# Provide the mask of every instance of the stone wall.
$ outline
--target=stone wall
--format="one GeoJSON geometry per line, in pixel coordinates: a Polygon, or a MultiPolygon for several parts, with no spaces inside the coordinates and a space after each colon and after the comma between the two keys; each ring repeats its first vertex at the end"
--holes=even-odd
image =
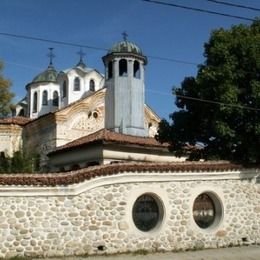
{"type": "Polygon", "coordinates": [[[20,125],[10,124],[1,124],[0,122],[0,152],[4,152],[6,156],[12,157],[11,156],[17,151],[19,151],[22,145],[22,128],[20,125]]]}
{"type": "Polygon", "coordinates": [[[26,151],[40,154],[40,161],[41,167],[45,168],[47,164],[48,159],[47,154],[52,151],[57,147],[56,142],[57,137],[56,136],[56,127],[55,114],[47,114],[31,122],[24,127],[23,132],[23,147],[26,151]]]}
{"type": "MultiPolygon", "coordinates": [[[[141,250],[153,251],[160,250],[179,250],[222,247],[234,245],[260,243],[260,187],[256,180],[259,175],[259,170],[208,171],[181,172],[157,171],[138,171],[138,166],[136,172],[126,171],[106,176],[97,176],[85,181],[67,186],[60,185],[55,187],[47,186],[2,186],[0,190],[0,257],[23,256],[53,256],[127,252],[141,250]],[[138,229],[134,223],[132,214],[135,201],[143,194],[148,194],[156,199],[160,206],[160,219],[154,228],[145,232],[138,229]],[[216,223],[208,228],[202,229],[195,222],[193,216],[193,202],[200,193],[207,193],[219,201],[215,203],[216,211],[216,223]]],[[[75,172],[70,174],[77,176],[75,172]]]]}

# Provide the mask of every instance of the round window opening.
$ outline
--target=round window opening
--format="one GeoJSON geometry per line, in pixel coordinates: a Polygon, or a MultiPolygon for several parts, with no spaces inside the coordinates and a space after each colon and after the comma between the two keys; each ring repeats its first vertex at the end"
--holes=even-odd
{"type": "Polygon", "coordinates": [[[149,194],[144,194],[137,198],[137,199],[134,204],[132,212],[133,220],[136,227],[140,230],[146,232],[151,230],[155,228],[161,221],[163,216],[161,215],[163,214],[162,205],[158,199],[153,196],[149,194]]]}
{"type": "Polygon", "coordinates": [[[206,229],[215,225],[219,223],[221,218],[222,213],[222,209],[221,205],[219,201],[214,194],[205,193],[201,193],[201,194],[197,196],[194,202],[193,207],[193,216],[194,220],[199,227],[203,229],[206,229]]]}
{"type": "Polygon", "coordinates": [[[95,119],[98,118],[98,113],[97,112],[93,112],[93,116],[95,119]]]}

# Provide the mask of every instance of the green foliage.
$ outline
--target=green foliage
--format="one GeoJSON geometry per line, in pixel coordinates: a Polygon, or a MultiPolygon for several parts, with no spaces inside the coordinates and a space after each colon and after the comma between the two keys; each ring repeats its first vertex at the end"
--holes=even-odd
{"type": "MultiPolygon", "coordinates": [[[[205,144],[205,149],[201,152],[199,157],[207,159],[224,159],[246,163],[260,163],[260,64],[260,20],[258,20],[250,25],[242,25],[234,26],[228,30],[221,29],[213,31],[208,43],[205,44],[205,50],[204,55],[206,59],[204,64],[199,66],[197,76],[185,78],[180,87],[173,89],[176,99],[176,104],[179,110],[170,115],[172,122],[162,121],[159,128],[157,139],[162,142],[170,142],[172,150],[179,154],[184,154],[188,151],[182,148],[187,144],[193,145],[200,143],[205,144]]],[[[198,158],[198,156],[191,152],[191,157],[198,158]]]]}
{"type": "Polygon", "coordinates": [[[1,152],[0,159],[0,173],[31,173],[39,171],[39,155],[34,153],[28,152],[18,151],[14,153],[13,157],[6,157],[3,152],[2,154],[1,152]]]}
{"type": "Polygon", "coordinates": [[[10,92],[11,83],[10,81],[5,79],[2,74],[3,66],[3,65],[0,61],[0,117],[5,117],[9,115],[11,111],[11,101],[14,96],[14,94],[10,92]]]}

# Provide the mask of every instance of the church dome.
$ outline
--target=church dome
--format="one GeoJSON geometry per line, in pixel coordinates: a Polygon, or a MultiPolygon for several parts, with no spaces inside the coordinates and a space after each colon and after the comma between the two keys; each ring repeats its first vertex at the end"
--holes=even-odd
{"type": "Polygon", "coordinates": [[[51,65],[49,65],[47,69],[41,73],[39,74],[33,79],[32,83],[43,82],[56,82],[58,73],[57,72],[53,66],[51,65]]]}
{"type": "Polygon", "coordinates": [[[141,49],[135,44],[129,41],[125,40],[123,40],[113,45],[111,49],[109,49],[108,54],[115,53],[132,53],[143,56],[141,49]]]}

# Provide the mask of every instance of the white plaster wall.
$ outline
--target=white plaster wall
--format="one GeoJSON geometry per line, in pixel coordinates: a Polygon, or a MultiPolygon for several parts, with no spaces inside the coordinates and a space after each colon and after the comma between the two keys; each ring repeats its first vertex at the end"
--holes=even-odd
{"type": "Polygon", "coordinates": [[[68,78],[66,74],[62,72],[58,74],[57,81],[60,87],[60,108],[63,108],[68,105],[68,78]],[[63,82],[66,81],[67,87],[66,91],[66,95],[67,96],[63,97],[63,82]]]}
{"type": "Polygon", "coordinates": [[[88,106],[81,109],[77,110],[69,116],[69,120],[66,120],[62,122],[58,122],[56,126],[57,128],[57,147],[79,138],[83,136],[86,136],[99,130],[104,128],[104,120],[103,107],[99,107],[95,105],[93,106],[88,106]],[[94,114],[98,115],[95,119],[94,114]]]}
{"type": "Polygon", "coordinates": [[[68,81],[68,104],[69,104],[78,100],[90,94],[89,89],[89,83],[91,79],[94,80],[95,84],[95,92],[103,87],[103,77],[101,74],[94,70],[88,73],[83,72],[78,69],[73,69],[67,73],[68,81]],[[80,82],[80,91],[74,91],[74,79],[79,76],[80,82]]]}
{"type": "Polygon", "coordinates": [[[57,91],[59,96],[60,97],[60,87],[59,84],[53,83],[34,83],[30,85],[30,111],[30,118],[36,118],[42,115],[46,114],[50,112],[53,112],[59,109],[60,103],[60,99],[59,97],[59,106],[57,107],[52,105],[53,95],[54,91],[57,91]],[[33,100],[35,91],[37,93],[38,97],[37,108],[37,112],[33,113],[33,100]],[[48,105],[42,105],[42,95],[45,90],[47,91],[48,95],[48,105]]]}
{"type": "Polygon", "coordinates": [[[133,65],[134,59],[126,57],[113,57],[113,78],[106,80],[107,90],[105,100],[105,104],[107,113],[105,120],[105,127],[121,133],[134,135],[141,136],[148,136],[148,131],[145,127],[144,120],[144,77],[143,68],[144,64],[140,59],[136,59],[140,64],[141,77],[138,79],[133,77],[133,65]],[[121,59],[125,59],[127,62],[128,70],[128,74],[125,76],[119,76],[119,63],[121,59]]]}
{"type": "Polygon", "coordinates": [[[4,152],[5,154],[6,155],[12,157],[14,152],[19,151],[22,146],[22,127],[17,125],[8,125],[2,124],[4,125],[0,125],[0,152],[4,152]]]}

